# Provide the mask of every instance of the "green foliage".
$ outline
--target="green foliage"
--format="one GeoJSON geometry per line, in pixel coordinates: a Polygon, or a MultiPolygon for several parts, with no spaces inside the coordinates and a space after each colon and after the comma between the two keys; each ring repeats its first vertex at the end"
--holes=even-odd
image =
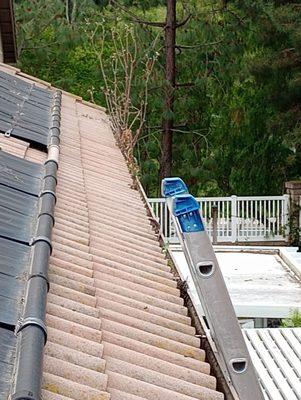
{"type": "Polygon", "coordinates": [[[292,311],[290,316],[282,321],[282,322],[281,326],[285,328],[292,328],[301,327],[301,313],[297,310],[293,310],[295,311],[292,311]]]}
{"type": "MultiPolygon", "coordinates": [[[[164,0],[122,0],[118,2],[118,3],[125,6],[133,6],[138,7],[144,10],[164,4],[164,0]]],[[[95,4],[102,8],[108,5],[109,5],[110,1],[111,0],[94,0],[95,4]]]]}
{"type": "MultiPolygon", "coordinates": [[[[175,92],[175,106],[172,114],[175,126],[173,144],[173,174],[181,176],[195,195],[260,195],[281,193],[284,180],[301,178],[301,29],[300,4],[295,1],[235,0],[224,2],[213,0],[178,0],[178,20],[183,19],[189,11],[192,16],[187,24],[177,31],[177,43],[187,48],[177,50],[177,82],[189,85],[179,87],[175,92]]],[[[63,0],[18,0],[16,7],[20,59],[19,66],[28,73],[49,81],[62,88],[103,105],[105,101],[102,88],[104,84],[100,71],[97,50],[99,40],[97,28],[101,23],[107,31],[118,28],[122,34],[127,24],[132,24],[129,14],[103,0],[84,0],[79,3],[75,19],[70,25],[66,18],[63,0]],[[94,47],[91,40],[94,36],[94,47]]],[[[164,74],[164,32],[162,31],[159,46],[160,56],[153,72],[148,99],[147,121],[134,153],[141,169],[141,179],[148,195],[157,196],[160,187],[158,179],[162,117],[170,117],[171,111],[163,112],[163,105],[165,85],[164,74]]],[[[146,20],[156,21],[165,19],[164,0],[119,0],[126,9],[146,20]]],[[[134,24],[139,40],[138,50],[141,58],[157,34],[158,28],[134,24]]],[[[112,42],[106,42],[104,54],[107,59],[105,66],[110,76],[110,60],[114,51],[112,42]]],[[[136,80],[132,90],[133,105],[137,103],[143,82],[136,80]]],[[[138,68],[142,70],[144,66],[139,63],[138,68]]]]}
{"type": "Polygon", "coordinates": [[[104,97],[99,89],[101,82],[101,77],[97,55],[94,50],[89,37],[93,32],[101,15],[100,11],[88,0],[82,1],[77,13],[77,18],[72,25],[66,20],[64,4],[62,1],[54,1],[41,0],[33,2],[20,1],[16,6],[19,49],[20,49],[19,67],[28,73],[50,82],[59,87],[79,95],[88,100],[93,100],[103,103],[104,97]]]}

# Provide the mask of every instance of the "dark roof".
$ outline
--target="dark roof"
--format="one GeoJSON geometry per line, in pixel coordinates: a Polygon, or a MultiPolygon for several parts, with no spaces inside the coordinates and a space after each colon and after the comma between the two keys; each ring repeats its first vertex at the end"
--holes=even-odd
{"type": "Polygon", "coordinates": [[[17,57],[16,42],[15,25],[13,5],[13,0],[0,0],[0,24],[1,34],[3,46],[3,54],[5,63],[15,63],[17,57]]]}
{"type": "Polygon", "coordinates": [[[49,90],[38,88],[32,83],[26,82],[0,70],[0,132],[28,141],[28,142],[47,146],[48,142],[51,106],[52,106],[52,94],[49,90]]]}

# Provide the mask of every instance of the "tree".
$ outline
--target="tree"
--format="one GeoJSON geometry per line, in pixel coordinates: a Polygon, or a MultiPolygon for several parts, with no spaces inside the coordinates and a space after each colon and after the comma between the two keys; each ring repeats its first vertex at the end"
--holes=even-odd
{"type": "MultiPolygon", "coordinates": [[[[300,178],[301,164],[301,34],[300,4],[292,1],[208,0],[178,0],[174,18],[175,30],[171,38],[170,54],[176,59],[169,64],[176,74],[167,76],[167,45],[168,28],[166,12],[167,0],[118,0],[102,1],[84,0],[76,2],[76,16],[71,25],[66,18],[65,0],[15,0],[20,56],[19,66],[26,72],[51,82],[56,86],[103,105],[105,100],[104,82],[98,58],[99,46],[96,50],[91,44],[90,37],[101,22],[108,33],[118,24],[121,37],[125,37],[127,26],[134,26],[140,54],[147,53],[150,45],[159,34],[157,49],[159,53],[148,87],[148,105],[145,115],[145,121],[134,152],[141,171],[141,180],[149,196],[159,195],[159,176],[170,175],[170,170],[162,173],[163,155],[173,154],[166,163],[172,166],[172,174],[181,176],[190,186],[192,193],[199,196],[281,194],[284,180],[300,178]],[[166,147],[173,151],[163,151],[163,138],[168,138],[166,147]],[[180,29],[178,20],[186,21],[190,15],[189,22],[180,29]],[[172,134],[164,136],[165,130],[172,134]]],[[[112,38],[107,39],[103,55],[106,73],[112,78],[112,56],[115,52],[112,38]]],[[[143,78],[133,81],[130,97],[133,105],[139,105],[143,78]]],[[[135,75],[141,78],[146,64],[137,59],[135,75]]],[[[118,69],[119,83],[121,87],[125,80],[118,69]]]]}
{"type": "Polygon", "coordinates": [[[177,85],[176,82],[176,32],[179,27],[183,26],[188,22],[190,15],[180,23],[177,22],[176,10],[177,4],[176,0],[166,0],[166,18],[164,22],[155,22],[142,19],[125,8],[116,0],[111,0],[111,2],[125,12],[129,16],[131,21],[142,25],[163,28],[165,33],[164,37],[165,57],[165,87],[162,124],[161,152],[159,178],[160,180],[171,175],[172,167],[172,150],[174,123],[174,103],[175,99],[174,94],[177,85]]]}
{"type": "Polygon", "coordinates": [[[219,61],[224,69],[217,76],[223,87],[223,94],[214,93],[214,102],[213,113],[217,118],[211,122],[214,134],[212,137],[216,163],[220,165],[219,172],[218,185],[226,193],[256,195],[281,193],[284,180],[300,177],[300,154],[298,145],[300,128],[300,65],[300,8],[292,1],[284,1],[264,2],[234,1],[227,4],[228,12],[225,16],[223,29],[236,43],[235,49],[229,44],[222,51],[219,61]],[[226,59],[230,60],[227,65],[223,64],[226,59]],[[223,57],[228,53],[227,59],[223,57]]]}
{"type": "Polygon", "coordinates": [[[174,119],[174,94],[176,82],[176,56],[175,52],[176,40],[176,31],[177,27],[176,16],[176,0],[167,0],[166,15],[165,38],[165,75],[166,83],[164,107],[162,126],[161,156],[160,167],[160,182],[163,178],[171,176],[172,166],[172,150],[174,119]]]}

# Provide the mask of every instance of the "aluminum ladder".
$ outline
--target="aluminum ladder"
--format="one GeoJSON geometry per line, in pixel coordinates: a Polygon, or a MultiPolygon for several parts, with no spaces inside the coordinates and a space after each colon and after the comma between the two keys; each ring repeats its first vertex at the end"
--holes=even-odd
{"type": "Polygon", "coordinates": [[[166,199],[167,205],[175,226],[176,232],[180,240],[189,268],[194,283],[210,330],[210,335],[216,347],[216,352],[226,379],[231,383],[240,400],[264,400],[264,396],[246,345],[225,283],[212,245],[203,223],[199,210],[200,206],[194,197],[190,195],[184,182],[179,178],[167,178],[162,181],[162,194],[166,199]]]}

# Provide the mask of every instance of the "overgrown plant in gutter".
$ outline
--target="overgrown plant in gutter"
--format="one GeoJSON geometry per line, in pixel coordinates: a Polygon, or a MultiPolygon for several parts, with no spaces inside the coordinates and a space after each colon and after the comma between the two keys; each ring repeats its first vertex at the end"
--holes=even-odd
{"type": "Polygon", "coordinates": [[[146,119],[148,104],[150,77],[151,79],[155,64],[158,60],[159,54],[157,48],[161,32],[151,41],[150,45],[146,48],[140,46],[136,33],[135,28],[127,25],[121,30],[116,27],[112,29],[108,34],[105,30],[104,25],[99,25],[97,29],[93,34],[91,39],[98,56],[101,71],[105,87],[103,88],[114,134],[128,164],[131,173],[135,176],[138,174],[138,167],[134,157],[133,151],[142,131],[146,119]],[[105,52],[106,42],[114,44],[109,58],[105,52]],[[101,30],[100,46],[95,41],[96,34],[99,29],[101,30]]]}

